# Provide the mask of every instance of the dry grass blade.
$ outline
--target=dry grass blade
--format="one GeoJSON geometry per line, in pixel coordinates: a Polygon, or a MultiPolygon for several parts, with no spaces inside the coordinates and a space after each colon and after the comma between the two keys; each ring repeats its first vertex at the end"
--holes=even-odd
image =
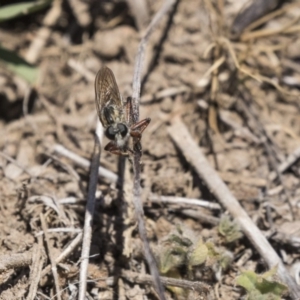
{"type": "Polygon", "coordinates": [[[89,260],[90,246],[92,234],[92,228],[94,211],[95,201],[95,194],[97,185],[98,177],[98,172],[100,156],[100,143],[98,135],[96,133],[95,138],[95,144],[94,151],[92,159],[88,192],[88,196],[85,214],[84,230],[83,235],[83,240],[81,257],[80,278],[79,291],[79,295],[78,300],[84,300],[86,291],[87,275],[88,264],[89,260]]]}
{"type": "Polygon", "coordinates": [[[48,234],[48,230],[46,222],[43,214],[41,212],[40,216],[41,224],[42,224],[42,228],[44,232],[45,240],[47,245],[49,258],[50,258],[51,266],[52,271],[55,285],[57,299],[60,300],[61,298],[61,293],[60,288],[59,279],[57,271],[57,266],[53,255],[52,250],[50,243],[50,240],[48,234]]]}
{"type": "Polygon", "coordinates": [[[91,15],[90,15],[88,3],[83,1],[77,0],[69,0],[68,2],[75,16],[78,23],[81,27],[87,27],[92,21],[91,15]]]}
{"type": "Polygon", "coordinates": [[[210,209],[214,209],[218,210],[222,209],[218,203],[213,203],[209,201],[200,199],[193,199],[180,197],[168,196],[161,196],[153,194],[154,195],[150,195],[149,200],[152,202],[163,203],[167,203],[176,204],[182,206],[186,205],[189,206],[193,205],[203,207],[210,209]]]}
{"type": "Polygon", "coordinates": [[[267,264],[269,268],[277,267],[277,273],[279,277],[284,283],[288,285],[291,296],[295,299],[300,299],[300,290],[296,283],[287,271],[278,255],[261,232],[253,222],[245,211],[209,163],[195,142],[190,135],[186,127],[178,117],[173,119],[172,123],[168,130],[171,137],[188,162],[192,165],[199,176],[206,184],[209,189],[221,203],[231,214],[240,225],[243,231],[248,238],[267,264]]]}
{"type": "Polygon", "coordinates": [[[43,255],[43,248],[42,237],[38,237],[38,244],[34,247],[33,252],[33,258],[34,260],[31,267],[30,282],[31,282],[29,290],[29,292],[26,299],[28,300],[32,300],[36,299],[36,294],[38,287],[39,282],[41,278],[41,274],[44,260],[43,255]]]}
{"type": "Polygon", "coordinates": [[[253,1],[246,9],[239,14],[237,16],[235,20],[234,21],[232,28],[232,32],[234,35],[238,35],[249,25],[253,22],[262,17],[277,7],[280,1],[278,0],[256,0],[258,1],[253,1]]]}
{"type": "MultiPolygon", "coordinates": [[[[82,239],[83,234],[81,233],[79,233],[76,237],[64,250],[55,260],[56,264],[60,263],[62,261],[68,257],[72,252],[80,243],[82,239]]],[[[48,265],[43,269],[41,277],[45,276],[51,269],[51,265],[48,265]]]]}
{"type": "Polygon", "coordinates": [[[52,27],[57,21],[62,12],[61,7],[62,1],[60,0],[54,0],[51,8],[48,13],[45,17],[43,21],[43,27],[41,27],[37,33],[35,38],[31,44],[25,57],[28,62],[32,63],[36,63],[41,53],[41,52],[45,45],[52,32],[52,27]]]}
{"type": "MultiPolygon", "coordinates": [[[[65,148],[64,146],[58,144],[53,146],[50,150],[52,152],[59,154],[68,158],[74,162],[78,165],[87,169],[90,168],[90,163],[87,159],[83,158],[75,153],[65,148]]],[[[100,166],[98,171],[98,175],[105,178],[114,183],[118,182],[118,176],[114,173],[100,166]]],[[[1,151],[0,154],[1,156],[1,151]]]]}
{"type": "MultiPolygon", "coordinates": [[[[144,215],[143,208],[140,197],[141,192],[140,191],[141,187],[140,186],[140,159],[141,155],[139,152],[135,152],[133,162],[134,177],[133,190],[133,202],[135,207],[135,211],[138,223],[139,234],[143,242],[144,248],[145,257],[147,261],[153,280],[154,285],[160,299],[165,300],[164,289],[159,277],[159,274],[155,259],[151,251],[149,243],[147,239],[146,229],[145,224],[143,218],[144,215]]],[[[149,38],[156,26],[162,18],[170,9],[175,3],[175,0],[167,0],[163,6],[156,14],[152,20],[146,31],[146,32],[139,45],[135,66],[133,80],[133,91],[132,95],[133,103],[133,120],[136,124],[139,119],[139,104],[141,85],[141,76],[143,67],[143,63],[145,54],[145,49],[149,38]]]]}
{"type": "Polygon", "coordinates": [[[273,19],[293,9],[300,5],[298,4],[300,3],[296,2],[285,6],[282,8],[274,11],[265,15],[245,28],[245,32],[251,31],[251,30],[260,26],[268,21],[273,19]]]}
{"type": "Polygon", "coordinates": [[[25,267],[29,266],[32,262],[32,251],[27,251],[27,252],[10,255],[4,255],[0,257],[0,262],[1,260],[0,267],[0,272],[4,272],[8,270],[9,269],[13,269],[25,267]]]}
{"type": "MultiPolygon", "coordinates": [[[[160,277],[163,284],[167,286],[173,286],[194,290],[201,292],[208,293],[210,289],[210,286],[205,283],[197,281],[193,281],[178,279],[165,277],[161,276],[163,277],[160,277]]],[[[152,280],[151,276],[137,273],[129,271],[122,271],[122,275],[125,279],[135,283],[149,284],[152,280]]]]}
{"type": "Polygon", "coordinates": [[[139,30],[140,31],[141,31],[145,28],[148,23],[149,17],[149,13],[146,0],[138,0],[140,1],[132,0],[127,0],[128,5],[130,8],[132,12],[135,19],[136,24],[139,30]]]}

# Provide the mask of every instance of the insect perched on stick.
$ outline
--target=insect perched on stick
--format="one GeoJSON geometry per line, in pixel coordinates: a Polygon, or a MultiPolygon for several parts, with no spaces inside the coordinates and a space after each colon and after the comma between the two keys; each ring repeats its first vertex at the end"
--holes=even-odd
{"type": "Polygon", "coordinates": [[[105,146],[105,150],[117,155],[127,155],[132,154],[136,151],[141,151],[141,146],[140,142],[143,132],[151,121],[151,119],[147,118],[136,123],[133,122],[132,102],[132,98],[129,97],[125,103],[122,102],[118,87],[113,72],[107,67],[102,67],[96,75],[95,82],[96,105],[99,118],[105,130],[105,135],[111,141],[105,146]],[[129,137],[134,137],[134,143],[132,150],[127,144],[129,137]]]}

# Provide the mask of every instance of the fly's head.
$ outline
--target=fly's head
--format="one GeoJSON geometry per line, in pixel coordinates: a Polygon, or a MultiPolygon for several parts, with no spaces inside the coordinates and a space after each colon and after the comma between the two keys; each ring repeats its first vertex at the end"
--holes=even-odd
{"type": "Polygon", "coordinates": [[[112,141],[114,141],[118,147],[118,148],[122,149],[124,148],[129,137],[129,130],[127,125],[123,123],[113,123],[106,128],[105,133],[106,137],[112,141]]]}

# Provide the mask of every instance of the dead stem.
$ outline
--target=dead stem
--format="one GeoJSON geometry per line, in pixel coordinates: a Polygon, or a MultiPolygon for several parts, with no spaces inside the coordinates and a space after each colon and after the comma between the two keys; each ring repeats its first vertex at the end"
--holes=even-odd
{"type": "Polygon", "coordinates": [[[95,143],[93,157],[92,156],[90,175],[88,193],[86,209],[85,214],[84,228],[83,233],[83,240],[81,256],[80,276],[79,293],[78,299],[83,300],[85,299],[87,279],[87,272],[89,260],[90,247],[92,235],[92,229],[94,212],[95,202],[95,196],[98,179],[98,173],[101,149],[98,135],[96,133],[95,138],[95,143]]]}
{"type": "Polygon", "coordinates": [[[78,23],[81,27],[87,27],[92,21],[91,15],[90,15],[88,3],[84,1],[76,0],[68,0],[68,2],[75,16],[78,23]]]}
{"type": "MultiPolygon", "coordinates": [[[[146,232],[145,224],[143,219],[144,213],[140,197],[141,192],[140,179],[140,162],[141,154],[137,150],[134,155],[133,162],[134,181],[133,184],[133,201],[135,208],[136,217],[138,222],[139,234],[143,242],[145,255],[152,277],[154,285],[159,297],[162,300],[166,299],[164,295],[164,289],[159,277],[159,273],[154,256],[151,251],[146,232]]],[[[162,7],[153,18],[146,31],[139,45],[138,52],[136,57],[133,81],[133,91],[132,95],[133,103],[133,122],[136,123],[139,121],[139,105],[141,85],[141,74],[142,74],[146,45],[151,34],[162,18],[170,9],[175,4],[175,0],[167,0],[162,7]]]]}
{"type": "MultiPolygon", "coordinates": [[[[269,161],[273,170],[276,174],[283,188],[284,201],[288,204],[291,215],[293,220],[295,219],[295,214],[291,203],[289,194],[286,188],[285,187],[281,173],[277,165],[276,159],[274,153],[274,151],[272,147],[270,147],[270,141],[271,141],[270,137],[264,127],[260,122],[258,119],[257,114],[255,111],[253,106],[248,106],[243,102],[245,101],[239,101],[239,106],[243,111],[244,113],[249,119],[253,121],[253,124],[256,124],[256,128],[253,128],[254,133],[256,129],[258,135],[264,137],[261,139],[266,151],[268,155],[269,161]]],[[[242,98],[248,97],[247,93],[245,93],[241,92],[242,98]]]]}
{"type": "Polygon", "coordinates": [[[193,199],[180,197],[170,196],[161,196],[153,194],[149,196],[149,200],[152,202],[163,203],[168,203],[180,205],[180,206],[185,205],[189,206],[192,205],[203,207],[210,209],[216,210],[220,210],[221,206],[217,203],[214,203],[206,200],[198,199],[193,199]]]}
{"type": "Polygon", "coordinates": [[[31,268],[30,277],[30,286],[28,294],[26,300],[34,300],[36,296],[37,291],[39,282],[41,278],[41,274],[43,266],[44,261],[43,252],[43,248],[42,237],[38,237],[38,244],[36,244],[33,250],[33,260],[31,268]]]}
{"type": "Polygon", "coordinates": [[[36,63],[41,53],[41,52],[45,45],[52,32],[52,26],[56,23],[58,19],[61,14],[62,9],[61,8],[62,1],[60,0],[54,0],[51,8],[45,17],[43,21],[43,26],[40,28],[30,46],[27,52],[25,57],[28,62],[32,63],[36,63]]]}
{"type": "MultiPolygon", "coordinates": [[[[14,254],[8,255],[4,255],[0,257],[0,273],[5,272],[10,269],[13,269],[25,267],[29,266],[32,262],[32,251],[26,251],[28,252],[14,254]]],[[[1,281],[0,284],[2,283],[1,281]]]]}
{"type": "MultiPolygon", "coordinates": [[[[285,172],[288,169],[295,163],[300,159],[300,147],[299,147],[295,149],[294,152],[289,155],[286,159],[286,160],[281,163],[278,167],[278,171],[281,173],[285,172]]],[[[277,176],[276,171],[275,173],[274,171],[270,174],[269,179],[273,181],[277,176]]]]}
{"type": "Polygon", "coordinates": [[[60,300],[61,300],[61,293],[60,288],[59,279],[57,271],[57,265],[55,261],[54,256],[51,245],[50,240],[48,234],[48,228],[43,214],[41,212],[40,217],[40,219],[43,231],[44,231],[44,235],[46,243],[48,249],[48,253],[50,260],[51,264],[51,268],[53,275],[55,286],[57,299],[60,300]]]}
{"type": "Polygon", "coordinates": [[[137,27],[140,32],[145,28],[148,23],[149,19],[149,14],[147,2],[146,0],[138,0],[140,1],[132,0],[127,0],[128,5],[130,8],[134,17],[135,21],[137,27]]]}
{"type": "MultiPolygon", "coordinates": [[[[90,162],[86,159],[67,149],[64,146],[57,144],[52,147],[50,151],[61,155],[71,160],[76,164],[86,169],[90,168],[90,162]]],[[[115,183],[118,181],[118,176],[114,173],[100,166],[98,171],[99,177],[103,177],[112,182],[115,183]]],[[[1,156],[1,151],[0,154],[1,156]]]]}
{"type": "MultiPolygon", "coordinates": [[[[57,264],[66,259],[74,250],[80,243],[82,239],[83,234],[81,233],[79,233],[76,237],[63,251],[55,260],[56,264],[57,264]]],[[[43,270],[41,276],[42,277],[46,275],[50,272],[51,268],[51,265],[47,265],[43,270]]]]}
{"type": "Polygon", "coordinates": [[[258,19],[264,16],[278,6],[279,2],[279,0],[257,0],[259,1],[255,1],[251,2],[251,5],[247,6],[242,12],[238,14],[233,23],[232,28],[232,33],[236,36],[240,35],[243,30],[249,25],[258,19]]]}
{"type": "MultiPolygon", "coordinates": [[[[166,286],[174,286],[192,290],[205,293],[207,294],[210,290],[210,286],[205,283],[197,281],[193,281],[178,279],[166,277],[161,276],[160,278],[162,283],[166,286]]],[[[151,284],[152,280],[151,276],[133,272],[129,271],[122,271],[121,275],[124,279],[134,283],[149,284],[151,284]]]]}

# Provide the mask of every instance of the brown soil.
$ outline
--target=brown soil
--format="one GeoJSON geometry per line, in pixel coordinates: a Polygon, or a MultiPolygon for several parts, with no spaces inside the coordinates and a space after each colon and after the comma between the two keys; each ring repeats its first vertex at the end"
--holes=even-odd
{"type": "MultiPolygon", "coordinates": [[[[297,276],[299,235],[300,165],[297,160],[281,173],[280,166],[300,145],[299,89],[300,83],[299,49],[300,41],[297,29],[287,31],[285,26],[299,27],[299,4],[270,19],[256,30],[263,33],[270,29],[269,34],[255,37],[244,35],[238,40],[230,39],[230,29],[234,19],[245,1],[226,1],[220,9],[221,1],[184,0],[177,3],[154,31],[146,51],[141,100],[141,118],[150,117],[151,123],[143,134],[142,179],[142,197],[149,240],[159,261],[163,264],[166,245],[172,249],[176,242],[169,237],[175,233],[191,241],[195,247],[199,239],[213,244],[216,250],[230,257],[230,264],[222,268],[219,261],[211,259],[191,269],[186,261],[163,275],[192,281],[198,280],[210,285],[210,295],[194,291],[189,292],[173,288],[167,289],[168,299],[213,299],[213,290],[222,299],[241,299],[246,291],[236,285],[236,278],[244,268],[261,274],[268,269],[255,249],[244,236],[230,243],[220,233],[216,224],[227,213],[222,209],[212,209],[181,203],[173,204],[154,201],[154,195],[202,199],[215,203],[217,202],[169,137],[167,128],[172,117],[179,114],[196,142],[252,219],[265,234],[293,276],[297,276]],[[251,251],[245,262],[239,260],[251,251]]],[[[124,1],[85,1],[91,22],[85,27],[80,27],[67,0],[36,63],[40,71],[38,83],[28,92],[28,86],[18,77],[2,68],[0,70],[0,191],[1,281],[1,299],[26,299],[33,279],[31,274],[39,274],[36,299],[54,299],[56,291],[51,270],[43,273],[34,270],[43,269],[50,264],[49,247],[54,259],[76,238],[83,226],[89,171],[53,150],[54,145],[61,145],[89,161],[93,152],[96,115],[93,78],[102,65],[107,65],[114,73],[123,99],[130,95],[135,58],[141,35],[135,25],[134,17],[124,1]],[[49,234],[48,244],[42,234],[42,218],[48,228],[58,230],[49,234]]],[[[121,194],[116,184],[105,178],[99,176],[89,271],[88,299],[157,299],[152,285],[129,281],[124,271],[148,273],[137,229],[132,202],[132,170],[128,162],[124,190],[121,194]]],[[[29,45],[33,42],[48,10],[4,23],[0,31],[1,45],[15,51],[25,58],[29,45]]],[[[81,247],[80,244],[57,267],[62,299],[77,299],[81,247]]],[[[102,150],[100,165],[113,172],[118,173],[118,157],[102,150]]],[[[148,1],[150,19],[159,9],[164,1],[148,1]]],[[[190,248],[180,244],[180,249],[189,252],[190,248]]]]}

